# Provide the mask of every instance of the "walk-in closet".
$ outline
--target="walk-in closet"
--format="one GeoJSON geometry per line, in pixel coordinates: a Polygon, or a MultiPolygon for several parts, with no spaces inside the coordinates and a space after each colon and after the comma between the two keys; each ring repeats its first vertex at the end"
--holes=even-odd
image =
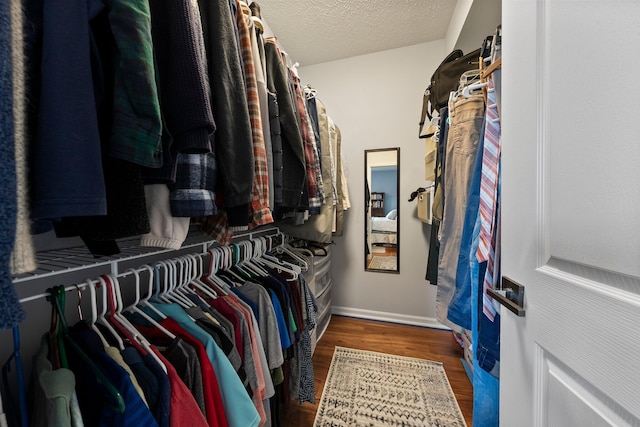
{"type": "Polygon", "coordinates": [[[640,163],[638,91],[633,78],[639,43],[640,2],[632,0],[297,0],[86,0],[2,0],[0,12],[0,427],[56,426],[277,427],[366,426],[640,426],[640,273],[640,163]]]}

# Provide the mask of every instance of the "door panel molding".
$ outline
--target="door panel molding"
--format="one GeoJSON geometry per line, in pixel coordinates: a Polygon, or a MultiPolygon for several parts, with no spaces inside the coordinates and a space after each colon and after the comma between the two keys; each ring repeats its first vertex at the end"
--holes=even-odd
{"type": "Polygon", "coordinates": [[[592,385],[569,368],[564,364],[545,352],[544,356],[547,368],[545,373],[547,388],[546,416],[557,424],[549,425],[568,426],[579,426],[584,427],[606,425],[620,427],[631,426],[635,417],[610,398],[594,389],[592,385]]]}
{"type": "Polygon", "coordinates": [[[633,337],[638,335],[635,331],[640,323],[640,296],[614,288],[550,267],[546,266],[537,270],[537,284],[539,295],[553,296],[551,298],[537,299],[535,309],[529,310],[532,320],[534,341],[557,360],[561,360],[588,383],[605,396],[619,403],[621,407],[636,417],[636,421],[640,426],[640,402],[637,398],[640,394],[640,381],[629,381],[630,378],[640,378],[640,365],[637,361],[640,353],[640,341],[633,337]],[[599,337],[595,345],[602,350],[597,358],[593,354],[594,337],[599,337]],[[616,322],[604,317],[601,313],[615,313],[616,322]]]}

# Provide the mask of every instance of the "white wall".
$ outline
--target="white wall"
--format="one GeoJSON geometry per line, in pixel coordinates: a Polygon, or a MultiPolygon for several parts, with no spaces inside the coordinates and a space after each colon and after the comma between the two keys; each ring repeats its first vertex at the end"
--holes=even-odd
{"type": "Polygon", "coordinates": [[[475,0],[457,0],[455,8],[451,17],[445,38],[445,49],[446,53],[450,52],[455,48],[457,43],[473,4],[475,0]]]}
{"type": "Polygon", "coordinates": [[[417,202],[408,202],[409,195],[417,188],[424,185],[424,141],[417,139],[423,93],[433,72],[446,55],[444,40],[440,40],[301,68],[299,72],[303,83],[315,87],[329,114],[342,131],[342,147],[352,206],[351,210],[347,212],[344,237],[335,238],[332,269],[333,287],[332,303],[337,313],[417,324],[435,326],[435,302],[436,288],[425,280],[426,265],[430,227],[417,219],[417,202]],[[364,149],[400,147],[400,274],[364,272],[364,149]]]}
{"type": "MultiPolygon", "coordinates": [[[[494,34],[497,26],[501,23],[501,16],[502,0],[475,0],[469,9],[466,17],[464,25],[461,29],[455,41],[454,47],[462,50],[465,54],[481,47],[482,43],[486,36],[494,34]]],[[[451,23],[449,28],[451,30],[451,23]]]]}

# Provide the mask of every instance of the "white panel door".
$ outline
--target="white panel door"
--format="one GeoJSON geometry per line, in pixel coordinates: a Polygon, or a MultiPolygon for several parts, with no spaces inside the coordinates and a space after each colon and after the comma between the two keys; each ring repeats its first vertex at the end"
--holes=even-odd
{"type": "Polygon", "coordinates": [[[525,317],[519,317],[502,307],[500,418],[504,427],[549,426],[640,426],[640,79],[640,0],[503,0],[503,83],[502,90],[503,188],[502,274],[525,286],[525,317]]]}

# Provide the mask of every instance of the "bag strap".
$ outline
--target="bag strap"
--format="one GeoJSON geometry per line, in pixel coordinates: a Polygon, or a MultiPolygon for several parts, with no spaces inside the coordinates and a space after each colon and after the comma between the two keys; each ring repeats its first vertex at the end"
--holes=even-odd
{"type": "Polygon", "coordinates": [[[423,100],[421,116],[421,120],[419,124],[419,138],[421,139],[428,138],[432,136],[432,134],[422,134],[423,129],[427,116],[430,122],[432,118],[430,111],[431,107],[429,98],[430,96],[430,91],[431,85],[425,91],[423,96],[423,100]]]}
{"type": "Polygon", "coordinates": [[[459,58],[464,56],[464,55],[463,51],[459,49],[455,49],[449,54],[447,56],[441,63],[441,64],[438,68],[443,64],[445,64],[453,61],[459,58]]]}
{"type": "MultiPolygon", "coordinates": [[[[419,138],[423,139],[431,137],[434,134],[422,134],[423,127],[428,116],[429,121],[433,120],[432,119],[431,110],[432,112],[432,106],[430,102],[430,97],[432,86],[430,85],[425,91],[423,97],[423,102],[421,116],[421,120],[419,124],[419,138]]],[[[463,51],[459,49],[455,49],[450,53],[447,56],[441,63],[436,70],[435,75],[440,68],[445,64],[453,61],[464,56],[463,51]]]]}

